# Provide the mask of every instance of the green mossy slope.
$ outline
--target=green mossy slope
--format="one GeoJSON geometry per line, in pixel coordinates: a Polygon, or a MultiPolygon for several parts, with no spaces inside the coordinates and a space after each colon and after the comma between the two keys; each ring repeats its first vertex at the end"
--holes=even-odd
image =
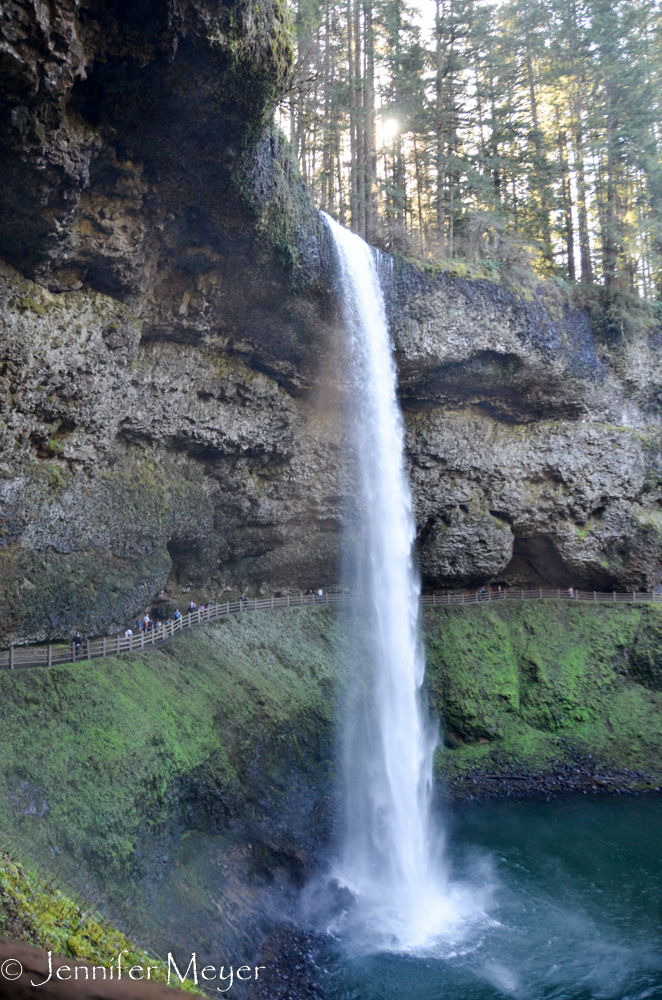
{"type": "MultiPolygon", "coordinates": [[[[0,828],[35,857],[57,859],[65,879],[81,864],[92,884],[117,903],[139,879],[159,877],[150,867],[149,843],[185,828],[222,828],[233,822],[260,822],[265,813],[275,822],[287,811],[295,788],[319,789],[328,783],[335,711],[333,694],[336,675],[331,640],[335,620],[332,611],[303,609],[285,613],[238,616],[185,634],[154,651],[52,668],[3,673],[0,677],[1,717],[0,828]]],[[[301,829],[318,821],[312,813],[292,820],[301,829]]],[[[314,794],[299,810],[315,810],[314,794]]]]}
{"type": "Polygon", "coordinates": [[[628,769],[641,773],[640,786],[659,785],[662,774],[662,670],[662,609],[652,605],[638,606],[594,607],[588,604],[538,601],[426,611],[427,684],[432,706],[444,724],[446,749],[437,756],[437,772],[453,781],[473,769],[492,772],[511,769],[548,770],[568,760],[570,751],[582,754],[613,770],[628,769]]]}
{"type": "MultiPolygon", "coordinates": [[[[125,936],[101,917],[84,912],[77,903],[40,877],[36,871],[27,871],[5,851],[0,856],[0,933],[55,953],[94,963],[107,969],[117,966],[117,956],[121,951],[125,968],[136,965],[151,966],[151,980],[168,983],[167,964],[137,947],[125,936]]],[[[180,987],[190,992],[202,993],[186,979],[180,987]]]]}

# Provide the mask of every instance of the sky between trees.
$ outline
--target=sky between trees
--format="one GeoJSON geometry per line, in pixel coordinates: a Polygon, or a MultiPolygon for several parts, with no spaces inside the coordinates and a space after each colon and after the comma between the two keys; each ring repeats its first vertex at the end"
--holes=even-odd
{"type": "Polygon", "coordinates": [[[527,262],[540,272],[588,287],[599,285],[609,294],[634,294],[654,301],[662,299],[662,186],[661,141],[662,0],[509,0],[496,4],[480,0],[419,0],[415,8],[403,0],[293,0],[297,60],[292,86],[278,114],[316,204],[374,244],[414,256],[506,266],[527,262]]]}

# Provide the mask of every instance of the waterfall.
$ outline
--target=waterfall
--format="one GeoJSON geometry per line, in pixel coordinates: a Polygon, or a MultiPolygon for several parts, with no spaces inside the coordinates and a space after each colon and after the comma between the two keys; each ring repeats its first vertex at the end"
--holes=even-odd
{"type": "Polygon", "coordinates": [[[430,939],[449,915],[449,903],[442,884],[441,868],[431,840],[428,815],[435,738],[421,705],[420,690],[424,674],[424,658],[417,632],[419,581],[412,562],[412,546],[415,534],[411,495],[404,467],[404,427],[396,396],[396,376],[375,252],[362,240],[324,215],[338,256],[344,325],[347,331],[353,438],[358,461],[359,511],[354,552],[359,585],[368,600],[357,615],[364,630],[363,661],[346,710],[345,767],[346,830],[344,848],[334,870],[338,882],[352,891],[356,900],[353,935],[359,931],[375,948],[416,949],[430,939]]]}

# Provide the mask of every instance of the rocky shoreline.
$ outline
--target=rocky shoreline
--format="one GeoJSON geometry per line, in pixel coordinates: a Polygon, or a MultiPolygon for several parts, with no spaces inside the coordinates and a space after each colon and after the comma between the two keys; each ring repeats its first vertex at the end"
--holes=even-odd
{"type": "Polygon", "coordinates": [[[655,794],[661,791],[660,776],[627,769],[613,770],[601,765],[591,765],[583,756],[575,755],[569,750],[569,761],[552,771],[543,771],[520,774],[469,772],[450,786],[442,785],[439,791],[439,797],[457,801],[480,800],[493,797],[542,797],[549,801],[553,797],[570,794],[655,794]]]}

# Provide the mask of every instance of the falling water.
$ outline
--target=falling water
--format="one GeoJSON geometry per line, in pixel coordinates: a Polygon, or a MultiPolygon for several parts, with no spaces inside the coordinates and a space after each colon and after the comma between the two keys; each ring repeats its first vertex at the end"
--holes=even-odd
{"type": "Polygon", "coordinates": [[[368,629],[366,648],[369,661],[355,686],[347,713],[346,742],[346,833],[344,849],[335,871],[338,881],[354,892],[361,930],[376,948],[415,949],[425,945],[451,917],[451,903],[443,885],[441,867],[430,834],[428,814],[435,738],[421,705],[420,690],[424,674],[424,658],[417,634],[419,583],[412,561],[412,545],[415,535],[411,496],[404,468],[404,428],[396,397],[396,376],[375,252],[364,241],[325,216],[338,256],[344,321],[347,330],[354,433],[360,489],[357,561],[361,587],[368,599],[360,617],[368,629]]]}

